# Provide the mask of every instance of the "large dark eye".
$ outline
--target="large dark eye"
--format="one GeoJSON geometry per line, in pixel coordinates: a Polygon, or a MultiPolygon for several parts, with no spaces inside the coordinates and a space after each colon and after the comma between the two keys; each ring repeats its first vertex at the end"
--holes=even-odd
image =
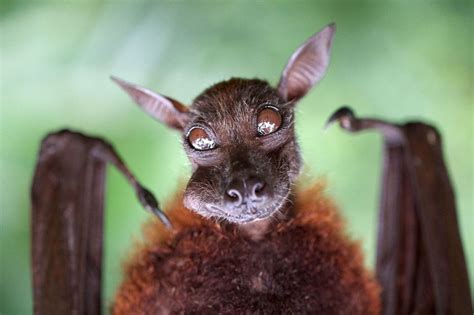
{"type": "Polygon", "coordinates": [[[196,128],[191,129],[187,137],[190,144],[194,149],[202,151],[209,150],[213,149],[216,145],[215,141],[212,139],[204,129],[198,127],[194,127],[196,128]]]}
{"type": "Polygon", "coordinates": [[[264,136],[272,133],[276,131],[280,128],[282,122],[282,118],[280,114],[276,108],[271,107],[267,107],[260,111],[258,116],[257,123],[257,132],[259,136],[264,136]]]}

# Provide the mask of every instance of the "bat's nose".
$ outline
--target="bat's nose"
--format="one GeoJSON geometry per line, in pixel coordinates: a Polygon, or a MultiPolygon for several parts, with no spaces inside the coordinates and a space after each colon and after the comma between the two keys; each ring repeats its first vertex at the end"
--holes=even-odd
{"type": "Polygon", "coordinates": [[[236,207],[240,206],[245,203],[252,204],[258,203],[257,204],[265,202],[269,196],[269,190],[268,186],[264,181],[256,177],[252,177],[247,179],[242,179],[238,178],[231,181],[226,191],[225,198],[226,203],[230,206],[236,207]]]}

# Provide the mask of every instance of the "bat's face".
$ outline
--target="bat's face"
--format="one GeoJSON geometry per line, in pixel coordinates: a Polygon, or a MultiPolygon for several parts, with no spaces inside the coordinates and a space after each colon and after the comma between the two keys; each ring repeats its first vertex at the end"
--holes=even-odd
{"type": "Polygon", "coordinates": [[[273,88],[263,81],[257,80],[232,79],[215,85],[205,91],[188,107],[173,99],[119,79],[113,78],[135,101],[144,110],[156,119],[183,133],[184,148],[193,166],[193,173],[186,188],[184,203],[190,209],[206,217],[213,217],[236,223],[244,223],[266,218],[279,211],[285,203],[290,192],[290,188],[300,169],[300,158],[294,132],[294,106],[314,85],[322,79],[329,63],[329,56],[335,25],[329,25],[306,41],[291,57],[282,74],[277,88],[273,88]]]}
{"type": "Polygon", "coordinates": [[[185,150],[193,166],[193,172],[186,189],[184,202],[187,207],[196,211],[206,217],[216,217],[237,223],[243,223],[266,218],[277,212],[286,202],[292,183],[300,170],[300,160],[293,127],[293,106],[280,97],[278,91],[263,81],[253,80],[232,79],[215,85],[196,98],[190,110],[190,118],[184,130],[183,141],[185,150]]]}

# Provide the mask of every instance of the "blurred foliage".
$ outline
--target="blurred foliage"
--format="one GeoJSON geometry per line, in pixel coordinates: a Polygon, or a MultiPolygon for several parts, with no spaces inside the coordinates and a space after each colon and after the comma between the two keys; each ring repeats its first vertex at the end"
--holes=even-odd
{"type": "MultiPolygon", "coordinates": [[[[0,314],[29,314],[32,309],[30,250],[29,188],[40,141],[48,132],[66,127],[109,138],[141,180],[154,190],[163,203],[187,179],[189,169],[177,135],[146,116],[107,78],[112,73],[188,103],[207,86],[232,76],[265,78],[276,84],[283,66],[294,49],[313,33],[331,21],[337,22],[338,30],[334,44],[332,64],[325,80],[298,105],[297,128],[306,164],[305,178],[321,177],[328,182],[328,191],[340,205],[351,234],[362,241],[370,266],[374,260],[377,210],[381,164],[381,138],[375,134],[348,135],[335,128],[323,134],[321,128],[328,115],[341,104],[351,104],[358,114],[382,117],[397,121],[419,118],[435,124],[444,136],[445,157],[455,186],[464,246],[468,256],[471,279],[474,271],[473,224],[473,188],[472,7],[469,2],[439,2],[417,1],[406,4],[395,2],[279,1],[271,2],[149,2],[139,1],[117,2],[86,1],[24,2],[9,1],[0,3],[1,59],[1,87],[0,164],[1,180],[0,211],[0,314]]],[[[109,304],[121,276],[121,263],[140,234],[140,225],[149,217],[138,204],[131,189],[117,172],[111,170],[108,176],[105,233],[105,298],[109,304]]]]}

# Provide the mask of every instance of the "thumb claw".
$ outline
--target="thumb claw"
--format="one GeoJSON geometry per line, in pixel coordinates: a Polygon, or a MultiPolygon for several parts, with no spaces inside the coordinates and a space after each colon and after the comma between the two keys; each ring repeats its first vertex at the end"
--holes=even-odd
{"type": "Polygon", "coordinates": [[[139,185],[137,189],[137,194],[140,201],[144,208],[158,217],[163,224],[168,228],[172,228],[172,225],[170,221],[166,215],[160,208],[157,200],[153,194],[147,189],[142,186],[139,185]]]}
{"type": "Polygon", "coordinates": [[[346,106],[342,106],[344,107],[341,107],[333,113],[327,121],[324,127],[325,130],[330,127],[333,123],[338,122],[342,123],[343,118],[344,119],[348,121],[352,120],[355,116],[353,111],[350,107],[346,106]]]}

